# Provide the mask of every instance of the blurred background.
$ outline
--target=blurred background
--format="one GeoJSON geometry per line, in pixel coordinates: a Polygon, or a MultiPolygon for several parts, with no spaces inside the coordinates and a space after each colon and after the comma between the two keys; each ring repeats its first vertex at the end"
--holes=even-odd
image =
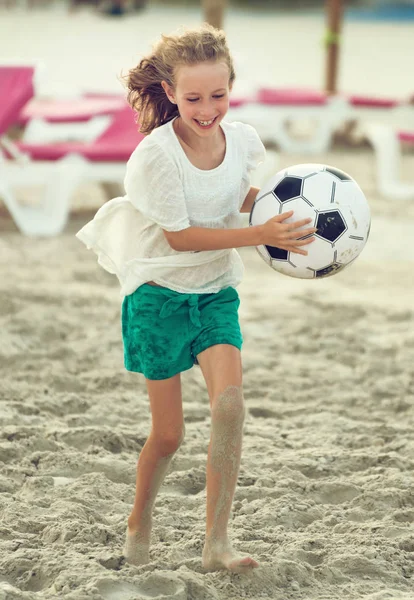
{"type": "MultiPolygon", "coordinates": [[[[121,77],[145,55],[162,33],[171,32],[184,25],[193,26],[205,20],[225,30],[235,63],[236,77],[228,119],[249,122],[257,129],[269,151],[268,160],[254,180],[257,185],[283,165],[304,162],[324,162],[326,151],[335,152],[336,167],[347,169],[358,181],[361,160],[365,161],[364,173],[370,173],[365,186],[366,193],[376,193],[386,212],[390,211],[389,199],[414,199],[412,151],[414,146],[414,87],[412,73],[414,50],[414,1],[356,0],[257,0],[101,0],[0,0],[0,60],[3,70],[0,87],[3,118],[0,122],[3,162],[3,200],[8,197],[3,216],[15,209],[14,223],[21,229],[17,202],[37,203],[34,186],[43,183],[38,162],[45,159],[51,169],[71,152],[94,164],[92,169],[74,168],[79,181],[66,186],[69,210],[100,206],[105,199],[121,193],[125,162],[139,140],[132,118],[113,120],[125,107],[121,77]],[[7,79],[4,69],[13,66],[32,68],[26,95],[21,80],[7,79]],[[17,168],[15,163],[22,152],[33,170],[17,168]],[[45,145],[76,142],[77,146],[44,149],[45,145]],[[82,144],[96,142],[95,147],[87,152],[82,144]],[[5,136],[14,146],[5,151],[5,136]]],[[[57,186],[69,179],[69,175],[59,178],[56,174],[57,186]]],[[[62,216],[61,226],[54,228],[61,231],[67,222],[62,216]]]]}
{"type": "Polygon", "coordinates": [[[168,32],[183,24],[195,24],[204,19],[225,28],[238,65],[238,78],[247,84],[258,83],[277,86],[294,85],[323,89],[326,47],[324,41],[328,12],[336,5],[342,5],[343,21],[338,83],[340,91],[380,94],[403,97],[412,94],[410,66],[414,50],[414,0],[397,1],[373,0],[318,1],[314,0],[167,0],[93,0],[0,0],[2,30],[0,52],[2,58],[20,58],[44,61],[47,67],[47,80],[43,82],[42,91],[56,91],[65,87],[73,93],[74,88],[120,91],[116,76],[121,70],[135,64],[140,55],[148,51],[161,32],[168,32]]]}

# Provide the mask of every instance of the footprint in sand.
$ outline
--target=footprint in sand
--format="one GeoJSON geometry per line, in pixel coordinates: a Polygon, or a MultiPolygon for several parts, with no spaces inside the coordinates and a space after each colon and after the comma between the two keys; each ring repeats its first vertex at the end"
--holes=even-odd
{"type": "Polygon", "coordinates": [[[206,488],[206,479],[205,470],[199,469],[192,469],[191,472],[183,473],[185,472],[175,472],[174,474],[177,478],[174,482],[174,480],[165,484],[165,491],[171,494],[185,496],[198,494],[206,488]]]}
{"type": "Polygon", "coordinates": [[[258,418],[276,418],[280,415],[274,411],[261,407],[249,407],[249,412],[253,417],[258,418]]]}
{"type": "Polygon", "coordinates": [[[138,583],[124,581],[108,580],[103,580],[97,583],[96,587],[98,588],[99,592],[105,600],[147,600],[151,598],[159,600],[187,600],[187,593],[185,583],[172,573],[167,576],[151,573],[150,575],[138,583]]]}

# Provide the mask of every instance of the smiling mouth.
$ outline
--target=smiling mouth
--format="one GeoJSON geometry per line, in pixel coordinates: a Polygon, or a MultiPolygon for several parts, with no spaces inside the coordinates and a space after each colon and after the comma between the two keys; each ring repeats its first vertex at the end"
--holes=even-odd
{"type": "Polygon", "coordinates": [[[216,120],[217,118],[216,116],[214,119],[207,121],[203,121],[195,119],[194,119],[201,127],[206,128],[210,127],[216,120]]]}

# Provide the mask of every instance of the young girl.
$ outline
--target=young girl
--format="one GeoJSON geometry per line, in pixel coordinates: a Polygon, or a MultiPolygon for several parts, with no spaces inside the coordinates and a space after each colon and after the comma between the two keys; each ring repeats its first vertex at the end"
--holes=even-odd
{"type": "Polygon", "coordinates": [[[176,35],[165,36],[128,76],[129,103],[138,111],[140,130],[146,136],[133,153],[128,163],[125,181],[126,196],[112,200],[99,209],[94,218],[76,236],[98,254],[98,261],[104,268],[118,277],[124,298],[122,306],[122,329],[126,370],[144,374],[152,415],[152,428],[138,460],[135,501],[128,522],[124,552],[127,561],[139,565],[149,562],[149,550],[154,502],[172,459],[184,438],[180,373],[198,364],[205,379],[211,406],[211,434],[207,463],[206,538],[201,563],[206,570],[226,569],[239,573],[259,565],[253,558],[237,553],[229,540],[227,528],[240,465],[245,410],[242,386],[241,346],[243,341],[238,318],[239,297],[235,288],[242,279],[244,267],[236,248],[267,244],[306,254],[301,248],[313,239],[297,241],[316,229],[302,229],[311,219],[288,224],[284,222],[293,212],[270,219],[264,226],[241,227],[239,212],[249,213],[259,189],[250,186],[250,174],[265,157],[264,147],[252,126],[224,121],[235,74],[223,31],[205,25],[176,35]]]}

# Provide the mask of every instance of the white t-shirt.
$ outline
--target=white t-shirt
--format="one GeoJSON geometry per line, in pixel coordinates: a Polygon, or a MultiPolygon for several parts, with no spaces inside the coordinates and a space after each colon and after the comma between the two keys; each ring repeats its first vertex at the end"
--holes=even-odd
{"type": "Polygon", "coordinates": [[[101,266],[118,277],[122,296],[131,294],[141,285],[150,280],[180,293],[215,293],[228,286],[236,287],[241,281],[244,273],[244,265],[236,249],[179,252],[171,248],[162,230],[177,231],[193,226],[215,228],[242,228],[240,209],[250,188],[250,174],[265,158],[265,149],[256,131],[252,126],[238,122],[220,122],[226,139],[226,150],[223,162],[213,170],[200,170],[189,161],[175,133],[172,120],[154,130],[140,142],[128,161],[124,183],[126,195],[109,201],[100,208],[92,221],[86,224],[76,235],[87,247],[93,249],[101,266]]]}

